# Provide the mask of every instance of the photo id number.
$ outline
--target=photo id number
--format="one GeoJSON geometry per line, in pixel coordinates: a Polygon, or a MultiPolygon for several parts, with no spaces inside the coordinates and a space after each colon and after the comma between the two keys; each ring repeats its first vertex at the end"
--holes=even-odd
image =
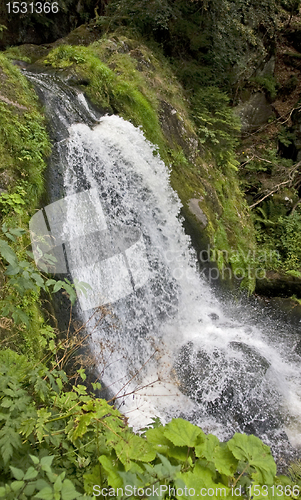
{"type": "Polygon", "coordinates": [[[9,14],[34,14],[32,13],[41,14],[46,14],[53,13],[55,14],[59,12],[58,2],[44,2],[46,3],[38,2],[33,2],[29,3],[25,2],[10,2],[6,4],[9,14]]]}

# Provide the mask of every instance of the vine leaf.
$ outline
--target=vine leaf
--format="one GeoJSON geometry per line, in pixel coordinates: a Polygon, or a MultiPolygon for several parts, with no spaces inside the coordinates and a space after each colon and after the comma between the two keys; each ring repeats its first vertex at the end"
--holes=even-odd
{"type": "Polygon", "coordinates": [[[15,253],[12,249],[8,244],[8,243],[3,240],[0,239],[0,251],[1,255],[10,265],[14,267],[17,266],[17,261],[18,261],[17,257],[15,253]]]}
{"type": "Polygon", "coordinates": [[[164,431],[164,436],[168,438],[174,445],[179,446],[183,446],[194,447],[197,443],[197,439],[199,435],[204,434],[202,430],[189,422],[179,418],[180,419],[173,419],[170,423],[165,426],[164,431]]]}
{"type": "Polygon", "coordinates": [[[228,476],[232,476],[237,470],[238,460],[234,456],[228,447],[223,444],[220,444],[218,438],[212,434],[208,434],[205,438],[202,443],[196,446],[195,451],[196,456],[204,458],[209,461],[214,463],[215,468],[222,474],[224,474],[228,476]]]}
{"type": "Polygon", "coordinates": [[[206,492],[210,491],[210,497],[215,500],[220,499],[224,499],[231,498],[230,493],[230,489],[224,485],[220,483],[215,483],[213,473],[208,469],[197,463],[193,471],[189,471],[185,473],[181,472],[177,474],[175,483],[178,488],[181,488],[183,483],[184,483],[189,493],[186,497],[184,494],[182,498],[192,499],[196,499],[201,497],[203,492],[205,492],[204,497],[208,498],[207,497],[206,492]],[[212,491],[213,495],[211,495],[212,491]]]}
{"type": "Polygon", "coordinates": [[[144,462],[148,462],[154,460],[156,453],[152,446],[146,442],[146,440],[134,434],[127,432],[123,438],[111,441],[111,445],[115,450],[118,457],[125,467],[125,470],[128,471],[131,465],[131,460],[138,460],[144,462]]]}
{"type": "Polygon", "coordinates": [[[73,442],[77,439],[83,437],[86,432],[91,421],[95,414],[91,413],[86,413],[88,414],[82,414],[77,420],[76,425],[77,423],[76,428],[75,428],[70,436],[73,442]]]}
{"type": "Polygon", "coordinates": [[[24,472],[20,469],[16,468],[12,466],[10,466],[11,471],[13,475],[16,480],[20,481],[22,480],[24,476],[24,472]]]}
{"type": "Polygon", "coordinates": [[[202,441],[202,442],[195,447],[195,452],[197,457],[203,457],[207,459],[208,460],[212,461],[212,456],[216,448],[219,447],[219,441],[217,437],[211,434],[208,434],[204,439],[201,435],[202,441]]]}
{"type": "Polygon", "coordinates": [[[118,466],[114,465],[111,456],[110,458],[104,455],[103,455],[98,458],[98,459],[105,471],[106,472],[109,485],[116,489],[123,486],[123,482],[118,472],[118,466]]]}
{"type": "Polygon", "coordinates": [[[213,458],[215,466],[219,473],[224,474],[228,476],[233,476],[237,469],[238,462],[235,458],[230,450],[225,446],[220,446],[214,450],[213,454],[213,458]]]}
{"type": "Polygon", "coordinates": [[[276,465],[268,446],[262,443],[260,439],[253,435],[248,436],[244,434],[240,434],[236,433],[228,443],[228,447],[232,452],[235,457],[239,460],[247,462],[256,469],[256,473],[252,473],[252,478],[258,482],[258,484],[266,484],[268,485],[273,484],[274,478],[276,474],[276,465]]]}

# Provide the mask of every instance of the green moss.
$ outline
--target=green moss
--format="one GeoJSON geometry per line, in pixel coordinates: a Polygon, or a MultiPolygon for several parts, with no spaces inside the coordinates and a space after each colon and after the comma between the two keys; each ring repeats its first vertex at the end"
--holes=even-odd
{"type": "Polygon", "coordinates": [[[1,173],[5,172],[12,180],[5,188],[16,190],[17,185],[26,190],[26,202],[24,208],[24,213],[32,214],[44,188],[43,172],[45,168],[44,156],[51,150],[45,127],[45,121],[39,109],[36,95],[21,72],[2,55],[0,55],[0,77],[1,83],[0,112],[0,183],[1,181],[1,173]]]}
{"type": "MultiPolygon", "coordinates": [[[[0,187],[6,191],[0,198],[0,208],[1,226],[4,222],[9,227],[22,227],[27,229],[29,220],[34,213],[44,189],[45,156],[50,152],[50,145],[45,126],[45,121],[40,109],[36,94],[18,68],[13,65],[4,55],[0,53],[0,79],[1,83],[0,98],[0,187]]],[[[22,304],[18,302],[17,295],[8,284],[8,280],[2,269],[0,278],[2,286],[0,306],[2,310],[6,301],[16,301],[16,306],[24,309],[29,317],[30,322],[27,328],[4,322],[12,335],[14,348],[19,351],[28,352],[33,358],[41,355],[42,347],[44,337],[41,333],[41,314],[39,310],[39,297],[29,290],[22,299],[22,304]]],[[[14,249],[20,259],[27,258],[26,249],[30,243],[28,234],[17,239],[14,249]]],[[[7,331],[0,328],[0,335],[9,338],[7,331]]]]}
{"type": "Polygon", "coordinates": [[[56,68],[66,68],[72,66],[75,72],[78,76],[83,78],[89,76],[89,84],[86,89],[87,94],[95,104],[104,108],[115,112],[127,119],[130,119],[135,126],[141,126],[150,140],[157,144],[163,141],[157,115],[151,104],[148,100],[136,87],[132,82],[126,81],[122,78],[114,73],[107,65],[100,61],[92,47],[86,48],[87,47],[69,46],[63,45],[51,51],[44,62],[56,68]]]}

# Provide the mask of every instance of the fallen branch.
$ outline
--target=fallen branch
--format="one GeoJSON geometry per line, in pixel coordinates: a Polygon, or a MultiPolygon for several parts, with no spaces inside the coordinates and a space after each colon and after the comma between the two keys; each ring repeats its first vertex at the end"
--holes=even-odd
{"type": "Polygon", "coordinates": [[[19,109],[25,110],[28,111],[28,108],[24,106],[10,100],[4,96],[3,97],[0,93],[0,100],[1,100],[6,103],[18,108],[19,109]]]}
{"type": "Polygon", "coordinates": [[[269,193],[264,196],[259,200],[253,204],[249,206],[250,209],[253,208],[259,204],[267,198],[279,190],[280,187],[287,184],[292,185],[294,176],[296,171],[301,165],[301,161],[300,161],[295,165],[293,167],[289,173],[289,179],[275,186],[269,193]]]}

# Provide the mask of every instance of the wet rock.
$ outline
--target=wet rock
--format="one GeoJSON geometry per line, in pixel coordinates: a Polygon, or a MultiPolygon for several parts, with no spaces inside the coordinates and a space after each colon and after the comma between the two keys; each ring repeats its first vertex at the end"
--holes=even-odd
{"type": "Polygon", "coordinates": [[[268,122],[268,119],[272,116],[273,112],[273,107],[268,102],[264,93],[260,92],[256,93],[251,95],[251,97],[246,101],[239,104],[234,110],[236,114],[240,117],[242,128],[241,127],[242,133],[254,131],[255,130],[262,125],[268,122]]]}
{"type": "Polygon", "coordinates": [[[2,192],[6,192],[7,188],[9,188],[14,182],[14,178],[11,171],[5,170],[1,172],[0,173],[0,187],[2,192]]]}
{"type": "Polygon", "coordinates": [[[263,295],[267,297],[290,297],[294,294],[301,298],[301,278],[279,273],[275,271],[267,271],[266,276],[256,281],[256,287],[255,292],[260,295],[263,295]]]}
{"type": "Polygon", "coordinates": [[[214,313],[210,313],[208,316],[214,321],[220,320],[219,319],[219,318],[218,314],[214,313]]]}
{"type": "Polygon", "coordinates": [[[194,400],[203,414],[214,417],[226,426],[230,423],[241,432],[253,433],[257,434],[279,428],[281,424],[281,416],[277,409],[279,396],[275,387],[271,386],[269,371],[271,365],[266,358],[253,347],[242,342],[233,341],[229,343],[227,350],[217,349],[209,352],[196,348],[192,341],[182,347],[175,364],[175,368],[179,381],[181,391],[194,400]]]}
{"type": "Polygon", "coordinates": [[[244,356],[249,366],[249,371],[258,373],[259,370],[263,376],[269,367],[270,367],[270,363],[266,359],[266,358],[253,348],[242,342],[233,341],[228,344],[233,349],[239,352],[240,351],[244,356]]]}
{"type": "Polygon", "coordinates": [[[275,68],[276,59],[274,55],[273,55],[264,63],[263,67],[258,69],[255,76],[266,77],[270,76],[274,74],[275,68]]]}
{"type": "Polygon", "coordinates": [[[189,200],[189,204],[188,205],[189,209],[196,217],[203,227],[204,228],[206,228],[208,224],[208,220],[205,214],[201,208],[200,209],[199,203],[203,201],[203,198],[197,199],[193,198],[189,200]]]}
{"type": "Polygon", "coordinates": [[[198,148],[198,141],[196,136],[192,132],[188,132],[184,124],[184,121],[176,109],[171,104],[164,100],[160,101],[159,117],[163,133],[168,142],[170,147],[176,149],[180,146],[188,157],[192,159],[196,156],[198,148]]]}

